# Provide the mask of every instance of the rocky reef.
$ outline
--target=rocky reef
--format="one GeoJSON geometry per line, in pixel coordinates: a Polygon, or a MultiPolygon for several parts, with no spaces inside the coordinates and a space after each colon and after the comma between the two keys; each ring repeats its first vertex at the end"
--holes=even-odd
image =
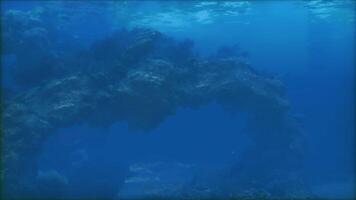
{"type": "MultiPolygon", "coordinates": [[[[2,42],[4,53],[14,54],[18,61],[14,78],[24,89],[17,92],[10,98],[5,97],[3,117],[3,164],[2,177],[5,195],[14,195],[16,191],[24,191],[29,190],[22,180],[24,177],[36,179],[36,158],[43,142],[58,129],[81,123],[85,123],[96,126],[108,126],[117,121],[127,121],[130,129],[150,130],[155,128],[167,117],[174,114],[178,107],[197,107],[215,101],[228,111],[249,112],[248,132],[255,143],[254,147],[244,154],[239,162],[225,174],[229,181],[224,183],[223,190],[240,192],[252,188],[266,188],[268,192],[280,195],[296,194],[303,189],[303,182],[298,175],[303,154],[303,132],[298,122],[291,114],[283,83],[278,79],[264,75],[253,69],[246,60],[232,56],[225,58],[220,55],[215,58],[207,59],[197,56],[192,49],[193,43],[189,40],[179,42],[155,30],[141,28],[119,31],[104,39],[96,42],[89,48],[75,47],[82,50],[61,53],[60,42],[54,36],[57,32],[44,21],[47,16],[38,12],[35,19],[31,12],[11,11],[2,18],[4,28],[2,42]],[[291,184],[295,186],[295,191],[287,191],[291,184]],[[260,171],[262,165],[265,170],[260,171]]],[[[66,41],[61,42],[75,44],[71,37],[66,37],[66,41]]]]}

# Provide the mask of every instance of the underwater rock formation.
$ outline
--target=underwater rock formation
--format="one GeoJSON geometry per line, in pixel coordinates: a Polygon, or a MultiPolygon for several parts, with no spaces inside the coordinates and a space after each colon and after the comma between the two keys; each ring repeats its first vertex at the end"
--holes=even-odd
{"type": "MultiPolygon", "coordinates": [[[[81,53],[82,64],[73,61],[73,58],[61,57],[63,61],[60,66],[66,69],[61,74],[48,77],[39,76],[41,84],[37,83],[5,101],[3,117],[3,180],[5,184],[5,191],[10,195],[24,187],[19,183],[23,177],[34,177],[36,170],[36,157],[47,137],[58,129],[80,123],[87,123],[98,126],[108,126],[117,121],[127,121],[130,129],[150,130],[156,127],[168,116],[173,115],[178,107],[197,107],[215,101],[228,110],[245,111],[250,113],[249,132],[256,144],[242,159],[231,173],[231,182],[235,185],[243,187],[251,180],[263,184],[285,179],[291,171],[301,161],[303,139],[300,127],[289,111],[289,103],[284,93],[283,83],[277,79],[260,74],[241,58],[230,58],[206,60],[195,56],[191,51],[191,43],[187,41],[180,43],[173,42],[159,32],[147,29],[135,29],[126,33],[130,39],[119,34],[96,44],[81,53]],[[266,170],[256,173],[256,166],[265,166],[266,170]],[[177,57],[172,56],[178,48],[182,53],[177,57]],[[86,59],[92,63],[86,69],[86,59]],[[106,57],[102,56],[111,50],[111,54],[106,57]],[[278,173],[271,169],[281,169],[278,173]],[[126,40],[120,43],[123,36],[126,40]],[[93,53],[99,57],[93,58],[93,53]]],[[[7,17],[5,27],[19,26],[25,32],[29,31],[42,36],[46,31],[36,29],[37,23],[19,24],[17,18],[23,15],[12,15],[16,20],[7,17]]],[[[8,35],[6,41],[21,41],[25,44],[32,42],[36,45],[49,43],[46,37],[39,37],[35,40],[25,38],[22,33],[8,35]]],[[[18,48],[17,42],[5,42],[4,51],[13,53],[26,63],[28,56],[13,50],[18,48]]],[[[44,48],[46,53],[38,52],[40,56],[46,55],[55,45],[49,44],[44,47],[33,47],[37,49],[44,48]]],[[[283,189],[283,185],[274,184],[271,190],[283,189]]],[[[301,184],[302,180],[290,179],[292,183],[301,184]]],[[[32,61],[31,66],[43,65],[32,61]]]]}
{"type": "Polygon", "coordinates": [[[17,64],[10,70],[12,74],[17,86],[25,89],[42,84],[46,81],[50,80],[64,73],[63,64],[63,58],[82,48],[82,47],[72,35],[66,33],[59,28],[58,19],[61,15],[58,13],[54,14],[45,9],[35,9],[27,12],[15,10],[10,10],[1,15],[2,35],[2,53],[16,55],[16,60],[17,64]]]}

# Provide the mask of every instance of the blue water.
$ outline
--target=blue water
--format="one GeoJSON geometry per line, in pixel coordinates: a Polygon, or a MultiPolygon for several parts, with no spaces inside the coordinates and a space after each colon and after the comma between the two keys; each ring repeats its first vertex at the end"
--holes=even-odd
{"type": "MultiPolygon", "coordinates": [[[[55,31],[50,39],[55,41],[48,51],[58,51],[63,60],[77,51],[88,48],[94,43],[108,37],[114,32],[123,28],[146,27],[156,30],[177,40],[188,38],[194,42],[194,51],[206,60],[220,47],[226,45],[237,45],[239,54],[254,68],[264,74],[271,75],[283,81],[291,107],[291,112],[301,117],[306,143],[301,173],[308,189],[307,196],[330,198],[355,198],[355,143],[355,118],[354,114],[355,68],[355,2],[351,0],[314,0],[310,1],[231,1],[223,2],[153,1],[81,2],[49,1],[2,1],[2,17],[11,10],[17,10],[25,12],[46,12],[49,16],[37,20],[47,20],[43,26],[55,26],[55,31]]],[[[189,183],[203,181],[210,190],[225,180],[216,178],[239,161],[245,151],[254,146],[254,142],[244,129],[249,113],[228,113],[216,103],[212,102],[194,109],[179,107],[174,114],[166,118],[155,128],[149,131],[132,130],[126,121],[115,121],[104,127],[98,127],[89,123],[72,125],[57,130],[46,138],[37,154],[35,174],[40,177],[51,173],[64,179],[62,186],[66,189],[59,191],[41,187],[18,194],[22,196],[52,197],[59,196],[66,198],[77,197],[87,198],[101,196],[113,198],[145,197],[154,196],[180,196],[178,186],[192,187],[189,183]]],[[[32,73],[42,73],[33,70],[22,76],[12,71],[21,70],[21,60],[14,55],[6,53],[8,47],[4,45],[2,56],[2,73],[3,96],[6,103],[18,94],[43,85],[56,78],[39,76],[32,79],[26,79],[32,73]],[[42,79],[44,82],[33,81],[42,79]]],[[[11,196],[17,196],[9,191],[4,194],[11,196]]],[[[231,195],[223,192],[218,193],[225,197],[231,195]]],[[[263,189],[273,197],[273,191],[263,189]]],[[[29,180],[29,184],[36,185],[33,180],[29,180]]],[[[8,24],[3,23],[4,31],[8,24]]],[[[201,195],[190,193],[194,197],[201,195]]],[[[276,138],[268,138],[272,141],[276,138]]]]}

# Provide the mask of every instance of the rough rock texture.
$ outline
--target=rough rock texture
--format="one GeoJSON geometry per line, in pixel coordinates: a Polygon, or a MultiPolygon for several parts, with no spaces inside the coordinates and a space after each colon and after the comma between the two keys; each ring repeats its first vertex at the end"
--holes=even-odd
{"type": "MultiPolygon", "coordinates": [[[[125,44],[116,44],[117,52],[108,57],[92,58],[93,52],[97,55],[108,50],[103,40],[81,55],[85,66],[90,60],[91,66],[98,71],[79,70],[83,64],[69,59],[53,66],[67,68],[60,76],[54,76],[21,92],[5,102],[3,121],[4,125],[3,140],[3,176],[6,192],[10,193],[25,186],[21,184],[21,178],[34,176],[36,169],[36,156],[46,138],[58,129],[82,122],[103,126],[122,120],[127,121],[130,128],[148,130],[155,128],[169,115],[173,115],[178,107],[197,107],[215,100],[228,110],[243,110],[250,113],[249,132],[256,144],[255,148],[246,153],[229,175],[232,185],[244,187],[250,182],[263,183],[270,183],[271,191],[284,188],[284,183],[274,183],[290,173],[299,171],[298,164],[302,158],[302,132],[297,122],[289,113],[289,103],[285,96],[283,84],[279,80],[259,74],[246,61],[236,58],[205,60],[181,54],[180,61],[170,55],[159,56],[169,49],[181,47],[167,42],[161,33],[151,30],[136,30],[125,44]],[[264,165],[266,170],[258,173],[252,169],[264,165]],[[276,169],[281,170],[273,174],[276,169]]],[[[34,29],[38,25],[16,24],[26,31],[11,35],[10,27],[20,19],[5,22],[5,38],[10,37],[4,44],[5,52],[13,52],[25,64],[30,56],[18,52],[17,40],[22,39],[24,45],[32,45],[24,36],[29,30],[32,34],[43,36],[46,30],[34,29]]],[[[289,181],[297,185],[303,182],[292,177],[289,181]]],[[[48,36],[34,41],[48,41],[48,36]]],[[[116,41],[121,38],[114,37],[110,40],[116,41]]],[[[43,47],[31,46],[37,50],[43,47]]],[[[32,66],[38,66],[35,61],[32,66]]],[[[250,183],[251,187],[258,187],[250,183]]],[[[51,44],[45,47],[50,48],[51,44]]]]}

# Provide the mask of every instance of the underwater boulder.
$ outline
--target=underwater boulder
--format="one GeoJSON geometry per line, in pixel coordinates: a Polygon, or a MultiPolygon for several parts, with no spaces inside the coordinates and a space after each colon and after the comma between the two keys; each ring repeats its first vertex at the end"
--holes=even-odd
{"type": "Polygon", "coordinates": [[[183,192],[183,188],[190,182],[193,177],[193,173],[195,170],[195,166],[190,164],[179,163],[175,162],[171,163],[167,162],[155,162],[151,163],[138,163],[132,164],[129,169],[132,175],[125,180],[125,184],[118,194],[119,198],[143,198],[147,196],[168,197],[180,197],[184,191],[183,192]]]}
{"type": "Polygon", "coordinates": [[[49,170],[47,171],[39,171],[37,176],[36,178],[38,186],[37,189],[37,193],[42,197],[52,197],[57,198],[63,196],[68,186],[68,182],[67,178],[59,173],[58,171],[54,170],[49,170]]]}

